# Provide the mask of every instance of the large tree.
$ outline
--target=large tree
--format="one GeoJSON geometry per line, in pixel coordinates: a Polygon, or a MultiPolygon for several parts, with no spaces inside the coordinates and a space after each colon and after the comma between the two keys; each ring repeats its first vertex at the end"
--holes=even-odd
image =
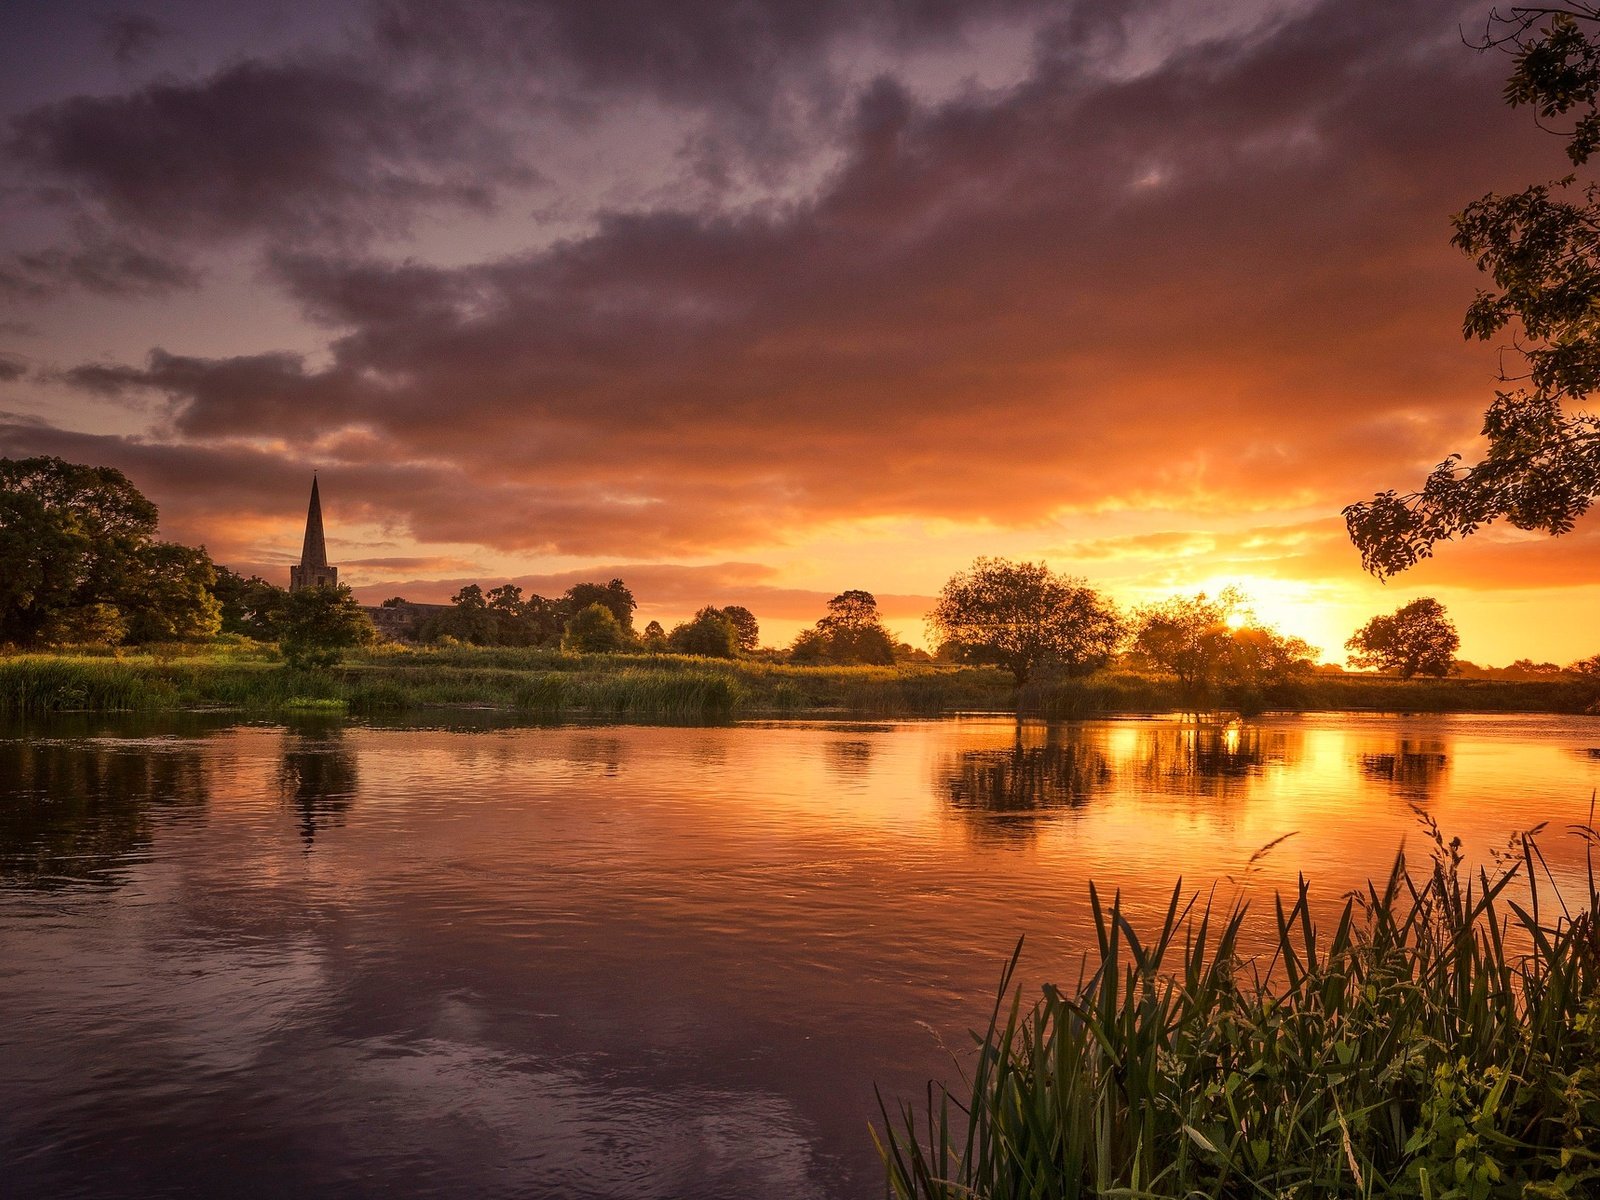
{"type": "Polygon", "coordinates": [[[791,657],[798,662],[828,662],[842,664],[892,665],[894,661],[894,641],[879,619],[875,595],[864,590],[850,589],[837,595],[828,602],[828,611],[813,628],[798,635],[791,649],[791,657]]]}
{"type": "Polygon", "coordinates": [[[1373,617],[1346,642],[1352,664],[1395,672],[1407,680],[1420,673],[1443,677],[1451,671],[1460,642],[1457,631],[1440,602],[1432,598],[1421,598],[1399,608],[1394,614],[1373,617]]]}
{"type": "Polygon", "coordinates": [[[378,637],[370,618],[354,599],[348,585],[303,588],[288,595],[281,621],[279,646],[288,664],[298,668],[324,668],[336,665],[344,651],[372,643],[378,637]]]}
{"type": "Polygon", "coordinates": [[[1257,621],[1242,591],[1228,586],[1213,597],[1203,593],[1192,596],[1178,596],[1140,609],[1134,617],[1133,655],[1151,667],[1175,676],[1184,695],[1196,701],[1207,699],[1219,686],[1249,691],[1278,683],[1309,669],[1316,650],[1300,638],[1284,635],[1257,621]]]}
{"type": "Polygon", "coordinates": [[[731,659],[736,656],[740,647],[739,631],[724,609],[709,606],[701,608],[690,621],[677,625],[666,638],[666,647],[674,653],[731,659]]]}
{"type": "MultiPolygon", "coordinates": [[[[1574,174],[1509,195],[1486,194],[1454,218],[1454,243],[1490,277],[1494,287],[1481,291],[1465,313],[1464,334],[1486,340],[1511,332],[1512,350],[1484,419],[1485,455],[1471,466],[1455,453],[1440,463],[1417,490],[1402,495],[1391,489],[1345,510],[1348,529],[1366,568],[1381,578],[1402,571],[1431,554],[1437,542],[1466,536],[1494,520],[1558,536],[1569,531],[1600,493],[1600,418],[1574,407],[1600,387],[1600,190],[1593,180],[1574,174]]],[[[1504,92],[1508,104],[1533,108],[1541,125],[1562,127],[1571,165],[1584,169],[1600,145],[1600,4],[1519,6],[1493,13],[1481,48],[1506,48],[1513,52],[1513,68],[1504,92]]]]}
{"type": "Polygon", "coordinates": [[[155,541],[158,510],[122,473],[112,468],[77,465],[52,456],[17,460],[0,459],[0,620],[0,642],[35,644],[77,636],[90,629],[98,640],[120,627],[134,641],[206,636],[217,629],[217,604],[211,594],[215,572],[204,550],[155,541]]]}
{"type": "Polygon", "coordinates": [[[996,663],[1010,670],[1020,688],[1040,666],[1053,665],[1072,676],[1086,675],[1108,662],[1123,635],[1123,624],[1114,607],[1081,580],[1054,573],[1045,563],[1015,562],[985,556],[947,581],[927,621],[944,644],[941,653],[973,661],[996,663]]]}

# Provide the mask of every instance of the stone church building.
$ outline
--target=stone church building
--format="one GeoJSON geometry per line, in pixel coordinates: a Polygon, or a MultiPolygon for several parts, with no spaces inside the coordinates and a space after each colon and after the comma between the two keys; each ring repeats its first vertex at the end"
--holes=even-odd
{"type": "MultiPolygon", "coordinates": [[[[290,568],[289,592],[298,592],[308,587],[338,587],[338,569],[328,563],[318,481],[314,474],[309,504],[301,561],[290,568]]],[[[425,618],[433,614],[451,610],[451,605],[402,602],[398,604],[362,606],[382,638],[407,642],[417,640],[418,629],[425,618]]]]}

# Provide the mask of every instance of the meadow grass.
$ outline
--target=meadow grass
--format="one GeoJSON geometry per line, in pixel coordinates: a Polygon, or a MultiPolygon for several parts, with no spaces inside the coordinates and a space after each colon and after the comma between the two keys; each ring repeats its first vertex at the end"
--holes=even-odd
{"type": "MultiPolygon", "coordinates": [[[[875,716],[933,716],[954,712],[1016,712],[1060,721],[1108,714],[1193,711],[1198,704],[1171,680],[1123,672],[1104,672],[1087,679],[1042,680],[1017,691],[1008,674],[993,667],[922,664],[891,666],[795,665],[761,658],[728,660],[661,654],[581,654],[544,648],[415,647],[383,646],[357,654],[330,670],[297,670],[284,665],[274,647],[232,637],[210,644],[162,646],[139,651],[33,654],[0,657],[0,714],[217,708],[267,712],[318,704],[359,715],[428,707],[488,707],[559,718],[566,713],[679,720],[718,720],[763,713],[839,712],[875,716]]],[[[1468,680],[1416,681],[1318,675],[1246,694],[1222,694],[1200,704],[1203,709],[1330,711],[1524,711],[1583,712],[1600,701],[1600,686],[1576,679],[1524,682],[1468,680]]]]}
{"type": "MultiPolygon", "coordinates": [[[[1347,899],[1330,932],[1312,920],[1306,884],[1274,905],[1272,949],[1262,958],[1240,954],[1246,910],[1183,902],[1178,887],[1158,927],[1137,932],[1119,904],[1089,889],[1098,941],[1075,988],[1044,987],[1040,1002],[1024,1009],[1010,961],[963,1096],[931,1086],[925,1104],[903,1104],[874,1131],[893,1196],[945,1200],[1072,1200],[1093,1197],[1403,1197],[1427,1200],[1600,1196],[1600,903],[1591,857],[1582,903],[1563,899],[1532,835],[1521,838],[1515,860],[1472,875],[1434,827],[1433,861],[1414,876],[1401,855],[1387,880],[1347,899]]],[[[1575,829],[1592,854],[1597,834],[1586,825],[1575,829]]]]}

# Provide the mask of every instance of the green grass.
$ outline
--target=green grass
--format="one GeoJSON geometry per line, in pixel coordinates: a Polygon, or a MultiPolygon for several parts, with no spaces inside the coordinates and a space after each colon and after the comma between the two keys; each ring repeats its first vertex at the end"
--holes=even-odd
{"type": "MultiPolygon", "coordinates": [[[[1533,837],[1524,838],[1514,864],[1472,876],[1436,831],[1434,860],[1414,877],[1400,857],[1387,881],[1348,899],[1330,931],[1312,921],[1306,886],[1274,907],[1274,949],[1264,960],[1239,953],[1246,912],[1182,903],[1177,888],[1159,926],[1138,933],[1120,906],[1090,890],[1098,940],[1084,978],[1069,991],[1047,985],[1038,1004],[1025,1009],[1007,971],[966,1092],[960,1099],[931,1087],[926,1105],[903,1105],[874,1132],[895,1197],[975,1200],[1117,1197],[1397,1197],[1456,1200],[1600,1196],[1600,903],[1591,860],[1582,902],[1563,901],[1533,837]]],[[[1591,851],[1597,835],[1579,828],[1591,851]]]]}
{"type": "MultiPolygon", "coordinates": [[[[1086,680],[1042,681],[1016,692],[1009,675],[992,667],[917,664],[898,667],[797,666],[758,659],[737,661],[647,654],[586,655],[549,649],[379,647],[326,671],[295,670],[283,664],[274,648],[234,637],[211,644],[98,653],[31,654],[0,657],[0,714],[214,708],[272,712],[315,703],[361,715],[430,707],[486,707],[558,718],[570,713],[677,720],[716,720],[761,713],[841,712],[878,716],[1021,711],[1050,719],[1073,719],[1113,713],[1186,711],[1193,707],[1171,680],[1109,671],[1086,680]]],[[[1463,680],[1405,682],[1367,677],[1313,676],[1256,694],[1219,697],[1211,706],[1244,710],[1513,711],[1583,712],[1600,699],[1596,684],[1573,680],[1522,682],[1463,680]]]]}

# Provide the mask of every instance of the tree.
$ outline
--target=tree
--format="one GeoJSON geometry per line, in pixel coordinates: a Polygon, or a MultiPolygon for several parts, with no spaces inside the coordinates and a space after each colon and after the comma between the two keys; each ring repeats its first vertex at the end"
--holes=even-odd
{"type": "Polygon", "coordinates": [[[1203,699],[1221,685],[1251,691],[1276,683],[1309,669],[1315,649],[1297,637],[1285,636],[1257,621],[1241,591],[1227,586],[1213,598],[1204,593],[1189,597],[1179,596],[1139,609],[1134,618],[1133,654],[1148,665],[1176,676],[1183,694],[1193,699],[1203,699]]]}
{"type": "Polygon", "coordinates": [[[667,636],[663,626],[656,620],[650,620],[643,631],[642,640],[643,648],[652,653],[661,653],[667,649],[667,636]]]}
{"type": "Polygon", "coordinates": [[[633,633],[633,614],[637,607],[636,599],[630,589],[619,579],[612,579],[608,584],[582,583],[575,585],[566,592],[562,601],[563,610],[568,619],[589,606],[598,603],[610,611],[625,634],[631,637],[633,633]]]}
{"type": "Polygon", "coordinates": [[[894,641],[879,619],[876,601],[872,593],[857,589],[838,594],[828,602],[828,611],[811,630],[803,631],[796,639],[789,654],[796,661],[823,661],[841,664],[893,665],[894,659],[894,641]]]}
{"type": "Polygon", "coordinates": [[[1433,598],[1422,598],[1401,607],[1391,615],[1373,617],[1347,641],[1351,662],[1360,667],[1372,667],[1396,672],[1405,680],[1422,673],[1442,677],[1450,673],[1460,642],[1456,628],[1446,615],[1443,605],[1433,598]]]}
{"type": "Polygon", "coordinates": [[[723,610],[708,606],[700,609],[690,621],[676,626],[667,637],[667,648],[676,653],[708,657],[735,658],[739,648],[739,631],[723,610]]]}
{"type": "MultiPolygon", "coordinates": [[[[114,608],[132,641],[209,635],[217,626],[213,568],[204,550],[155,541],[158,510],[119,470],[74,464],[50,456],[17,460],[0,459],[0,638],[0,642],[34,644],[47,640],[47,629],[62,630],[78,619],[65,615],[104,605],[114,608]]],[[[96,622],[103,634],[111,624],[96,622]]]]}
{"type": "Polygon", "coordinates": [[[116,646],[127,638],[127,627],[119,610],[114,605],[98,603],[79,607],[59,609],[52,612],[43,627],[41,640],[49,646],[116,646]]]}
{"type": "Polygon", "coordinates": [[[738,650],[747,653],[755,651],[759,645],[759,626],[756,616],[747,608],[740,605],[729,605],[720,609],[721,615],[731,623],[736,633],[738,650]]]}
{"type": "Polygon", "coordinates": [[[563,649],[601,653],[618,651],[626,648],[630,637],[611,609],[597,601],[580,610],[567,622],[561,644],[563,649]]]}
{"type": "MultiPolygon", "coordinates": [[[[1494,290],[1481,290],[1464,315],[1464,336],[1484,341],[1512,329],[1517,368],[1501,370],[1500,389],[1486,411],[1482,432],[1489,445],[1481,461],[1466,467],[1460,454],[1447,456],[1415,491],[1402,496],[1391,490],[1344,509],[1348,531],[1367,569],[1382,579],[1430,556],[1436,543],[1467,535],[1501,518],[1518,528],[1560,535],[1568,532],[1600,493],[1600,417],[1571,408],[1600,386],[1600,187],[1570,175],[1511,195],[1485,195],[1454,218],[1454,243],[1493,280],[1494,290]]],[[[1481,48],[1508,48],[1515,57],[1504,95],[1510,105],[1533,107],[1541,124],[1568,118],[1567,155],[1574,167],[1585,167],[1600,145],[1600,4],[1574,3],[1548,6],[1521,6],[1493,13],[1481,48]]]]}
{"type": "Polygon", "coordinates": [[[1017,563],[985,556],[947,581],[927,621],[945,644],[954,643],[965,660],[998,663],[1011,671],[1019,689],[1039,667],[1051,663],[1073,677],[1089,674],[1109,661],[1123,635],[1123,623],[1114,608],[1081,580],[1056,574],[1044,563],[1017,563]]]}
{"type": "Polygon", "coordinates": [[[349,587],[342,584],[335,587],[323,586],[302,589],[288,594],[278,645],[289,665],[303,669],[332,667],[338,663],[343,651],[372,643],[378,637],[371,620],[354,599],[349,587]]]}
{"type": "Polygon", "coordinates": [[[246,578],[224,566],[215,567],[216,580],[212,589],[220,608],[221,631],[267,641],[276,639],[288,599],[288,591],[257,576],[246,578]]]}
{"type": "Polygon", "coordinates": [[[168,542],[156,542],[144,547],[134,561],[122,605],[130,642],[185,641],[209,638],[219,631],[222,611],[213,591],[216,581],[216,572],[205,550],[168,542]]]}

